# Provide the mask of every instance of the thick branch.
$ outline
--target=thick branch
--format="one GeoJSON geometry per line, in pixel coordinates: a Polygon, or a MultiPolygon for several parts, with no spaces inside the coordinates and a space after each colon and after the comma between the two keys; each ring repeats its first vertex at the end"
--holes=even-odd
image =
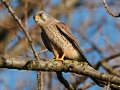
{"type": "Polygon", "coordinates": [[[110,82],[111,84],[120,85],[120,78],[119,78],[115,76],[102,73],[99,72],[95,70],[86,63],[74,61],[69,60],[65,60],[65,61],[63,64],[61,61],[51,60],[46,61],[42,60],[30,60],[32,61],[25,60],[21,60],[13,58],[5,58],[1,57],[0,60],[0,68],[8,68],[12,69],[27,70],[35,70],[39,71],[39,70],[43,71],[47,71],[62,72],[62,71],[65,72],[73,72],[77,74],[81,74],[87,76],[101,80],[103,80],[107,82],[110,82]]]}

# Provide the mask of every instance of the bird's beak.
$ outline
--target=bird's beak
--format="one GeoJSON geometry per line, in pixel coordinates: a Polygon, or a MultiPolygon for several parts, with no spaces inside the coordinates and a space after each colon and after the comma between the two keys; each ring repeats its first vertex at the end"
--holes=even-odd
{"type": "Polygon", "coordinates": [[[33,17],[36,22],[40,19],[40,16],[38,15],[34,15],[33,17]]]}

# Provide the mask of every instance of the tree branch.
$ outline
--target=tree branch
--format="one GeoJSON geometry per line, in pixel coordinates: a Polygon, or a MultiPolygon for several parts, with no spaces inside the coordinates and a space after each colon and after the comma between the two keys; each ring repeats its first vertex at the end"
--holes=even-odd
{"type": "Polygon", "coordinates": [[[68,80],[64,80],[66,79],[62,76],[62,72],[56,72],[58,78],[61,83],[69,90],[77,90],[68,82],[66,81],[68,80]]]}
{"type": "MultiPolygon", "coordinates": [[[[7,7],[8,11],[10,12],[13,17],[17,22],[23,31],[26,37],[33,52],[34,56],[38,61],[39,59],[38,54],[35,49],[31,38],[29,35],[28,31],[23,25],[21,21],[17,16],[14,11],[13,11],[11,6],[9,2],[7,1],[9,0],[1,0],[3,4],[7,7]]],[[[42,72],[38,71],[37,73],[38,85],[38,90],[43,90],[43,85],[42,72]]]]}
{"type": "MultiPolygon", "coordinates": [[[[106,58],[103,58],[103,59],[99,60],[99,62],[96,65],[94,65],[94,68],[97,70],[102,65],[103,66],[104,63],[108,62],[108,61],[113,60],[114,58],[116,58],[120,56],[120,53],[117,53],[117,54],[112,55],[106,58]]],[[[85,80],[87,77],[86,76],[78,77],[75,82],[72,83],[73,86],[75,87],[77,87],[79,84],[86,80],[85,80]]],[[[115,75],[119,77],[118,75],[118,72],[116,73],[116,72],[113,72],[114,70],[109,70],[111,71],[110,74],[112,74],[115,75]],[[112,72],[112,73],[111,73],[112,72]],[[114,73],[114,74],[113,73],[114,73]]],[[[113,85],[111,87],[113,87],[113,88],[120,88],[120,87],[114,86],[113,85]]],[[[108,65],[107,66],[108,66],[108,65]]]]}
{"type": "Polygon", "coordinates": [[[8,68],[12,69],[25,70],[42,71],[46,71],[61,72],[73,72],[77,74],[81,74],[87,76],[98,79],[98,80],[102,80],[108,82],[112,83],[110,84],[120,85],[120,78],[115,76],[102,73],[99,72],[94,69],[87,64],[88,63],[83,62],[79,62],[71,60],[65,60],[63,64],[61,61],[57,61],[53,59],[54,60],[46,60],[48,61],[41,60],[37,61],[39,60],[29,60],[31,61],[25,60],[21,60],[13,58],[10,58],[0,57],[0,68],[8,68]]]}
{"type": "Polygon", "coordinates": [[[119,15],[114,15],[109,9],[105,1],[106,0],[101,0],[103,1],[103,5],[104,5],[107,11],[111,16],[116,18],[120,17],[120,13],[119,15]]]}
{"type": "Polygon", "coordinates": [[[120,56],[120,53],[119,53],[112,55],[106,58],[101,59],[94,67],[96,69],[98,69],[101,64],[102,66],[102,63],[107,62],[115,58],[120,56]]]}

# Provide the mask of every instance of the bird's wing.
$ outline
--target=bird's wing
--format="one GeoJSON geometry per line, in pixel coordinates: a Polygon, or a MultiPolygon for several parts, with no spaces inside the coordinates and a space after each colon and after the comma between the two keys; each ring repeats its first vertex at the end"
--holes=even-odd
{"type": "Polygon", "coordinates": [[[65,24],[61,22],[57,22],[56,26],[60,33],[64,34],[66,38],[71,42],[69,43],[73,43],[71,44],[75,46],[75,47],[79,52],[82,57],[83,57],[84,61],[88,62],[89,63],[87,60],[87,59],[84,54],[82,50],[80,48],[77,42],[77,41],[69,29],[65,24]]]}
{"type": "MultiPolygon", "coordinates": [[[[82,57],[82,61],[84,61],[88,63],[91,67],[93,67],[87,60],[87,59],[84,54],[83,52],[78,45],[78,44],[75,38],[69,29],[64,23],[60,22],[59,21],[56,25],[56,26],[60,33],[64,34],[66,38],[71,42],[69,43],[73,43],[71,44],[75,46],[75,47],[79,52],[79,53],[82,57]]],[[[100,83],[99,80],[92,78],[91,78],[94,82],[98,84],[98,85],[103,87],[104,86],[103,83],[100,83]]],[[[79,61],[81,61],[80,59],[79,61]]]]}
{"type": "Polygon", "coordinates": [[[46,34],[42,31],[41,34],[42,39],[44,44],[48,50],[52,52],[51,45],[50,47],[50,42],[47,41],[49,41],[46,34]]]}

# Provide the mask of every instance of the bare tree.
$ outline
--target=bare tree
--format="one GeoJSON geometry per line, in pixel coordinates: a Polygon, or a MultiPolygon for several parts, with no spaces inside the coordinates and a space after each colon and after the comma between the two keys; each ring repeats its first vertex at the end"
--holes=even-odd
{"type": "Polygon", "coordinates": [[[119,1],[109,1],[105,2],[105,0],[101,1],[91,0],[33,0],[1,0],[0,5],[0,20],[1,18],[0,27],[0,59],[1,75],[0,79],[1,83],[1,90],[21,90],[25,88],[28,90],[33,90],[41,88],[37,90],[60,90],[64,89],[69,88],[73,90],[72,88],[79,90],[85,90],[87,89],[92,90],[96,88],[108,90],[109,88],[119,90],[120,88],[120,76],[119,69],[120,63],[119,65],[120,60],[119,55],[120,57],[120,39],[119,41],[120,35],[119,14],[120,10],[118,7],[120,3],[119,1]],[[46,49],[41,39],[41,31],[37,24],[33,21],[33,16],[36,12],[42,10],[48,12],[52,16],[57,19],[67,24],[77,39],[81,48],[84,52],[88,60],[98,71],[96,71],[85,63],[73,62],[66,60],[64,65],[60,62],[54,60],[48,61],[55,57],[48,51],[46,49]],[[60,72],[58,71],[68,72],[72,72],[69,74],[64,74],[63,81],[66,78],[65,83],[63,83],[65,86],[62,85],[56,77],[56,74],[53,72],[60,72]],[[103,81],[102,83],[107,87],[101,87],[97,86],[95,87],[91,87],[97,85],[87,78],[92,77],[103,81]],[[47,71],[42,73],[38,74],[39,78],[37,79],[37,75],[35,71],[40,71],[47,71]],[[39,79],[40,85],[38,85],[38,81],[39,79]],[[19,69],[17,70],[10,70],[12,69],[19,69]],[[6,70],[5,68],[11,68],[6,70]],[[18,71],[20,70],[26,70],[24,71],[18,71]],[[31,69],[33,71],[27,71],[31,69]],[[68,83],[68,86],[65,84],[68,83]],[[113,17],[117,17],[116,19],[113,17]],[[103,73],[100,72],[105,72],[103,73]]]}

